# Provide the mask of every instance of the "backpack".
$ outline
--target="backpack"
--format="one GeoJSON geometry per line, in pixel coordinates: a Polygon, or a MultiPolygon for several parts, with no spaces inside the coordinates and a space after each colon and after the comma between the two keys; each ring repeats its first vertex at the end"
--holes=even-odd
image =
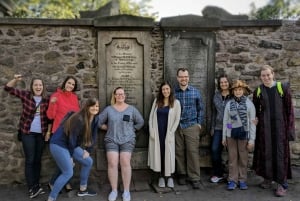
{"type": "MultiPolygon", "coordinates": [[[[284,95],[283,88],[282,87],[282,83],[280,82],[276,82],[276,85],[278,92],[282,98],[284,95]]],[[[256,97],[257,96],[259,98],[260,98],[261,90],[260,85],[257,89],[256,97]]]]}

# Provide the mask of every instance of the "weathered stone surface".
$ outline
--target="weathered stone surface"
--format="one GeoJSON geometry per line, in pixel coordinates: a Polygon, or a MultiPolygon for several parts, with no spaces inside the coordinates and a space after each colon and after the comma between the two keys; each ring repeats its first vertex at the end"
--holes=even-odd
{"type": "Polygon", "coordinates": [[[249,54],[245,53],[240,53],[242,54],[232,54],[230,58],[230,62],[235,63],[245,63],[243,64],[248,63],[251,61],[249,57],[249,54]]]}
{"type": "Polygon", "coordinates": [[[216,53],[216,62],[224,62],[228,61],[230,54],[228,53],[216,53]]]}
{"type": "Polygon", "coordinates": [[[266,59],[264,60],[273,60],[277,58],[278,58],[279,54],[274,52],[267,52],[264,58],[266,59]]]}
{"type": "Polygon", "coordinates": [[[71,34],[69,28],[65,28],[61,30],[61,36],[64,37],[69,37],[71,34]]]}
{"type": "MultiPolygon", "coordinates": [[[[300,132],[299,128],[300,122],[300,83],[299,79],[300,73],[299,67],[300,49],[299,22],[281,21],[232,21],[206,20],[199,16],[187,16],[163,19],[165,27],[149,18],[141,19],[126,16],[110,18],[98,18],[95,22],[91,19],[62,20],[40,19],[14,19],[0,18],[0,39],[0,171],[0,183],[4,184],[16,182],[24,183],[24,155],[21,143],[17,141],[16,132],[22,107],[20,100],[8,94],[3,89],[4,84],[13,78],[14,73],[21,73],[25,75],[24,80],[16,84],[18,88],[29,89],[30,79],[34,76],[40,77],[45,81],[47,90],[51,95],[67,75],[74,75],[78,79],[80,87],[77,93],[82,102],[90,97],[99,97],[101,107],[105,107],[108,103],[106,97],[106,76],[103,65],[110,61],[105,59],[105,50],[111,40],[110,36],[126,39],[138,38],[137,44],[147,45],[147,50],[143,56],[144,76],[143,97],[148,102],[143,105],[145,122],[147,121],[152,101],[156,94],[160,83],[169,76],[176,79],[176,75],[168,75],[165,68],[176,68],[175,64],[167,67],[164,62],[166,58],[166,38],[177,29],[184,30],[181,40],[199,34],[210,34],[212,29],[215,36],[215,45],[211,46],[215,53],[210,52],[210,48],[206,51],[213,55],[212,61],[208,66],[215,71],[208,74],[193,71],[192,81],[207,76],[214,84],[216,76],[222,73],[228,73],[232,79],[245,79],[252,89],[261,83],[259,76],[259,67],[264,64],[270,64],[274,67],[277,80],[290,82],[293,95],[293,101],[295,108],[297,140],[291,143],[292,165],[300,165],[299,140],[300,132]],[[102,44],[103,38],[107,43],[102,44]]],[[[147,142],[148,134],[138,138],[138,148],[134,160],[134,168],[146,168],[147,150],[147,142]]],[[[107,164],[103,144],[104,133],[99,132],[98,142],[96,148],[97,152],[93,153],[95,163],[106,173],[107,164]]],[[[47,146],[43,158],[43,167],[41,182],[47,182],[55,166],[47,146]]],[[[209,136],[200,142],[207,146],[200,149],[200,162],[204,166],[210,163],[209,153],[209,136]]],[[[204,101],[211,103],[212,94],[208,94],[204,101]]],[[[179,58],[182,46],[178,46],[178,55],[175,59],[179,58]]],[[[98,170],[93,170],[91,175],[97,177],[98,170]]],[[[204,40],[200,43],[207,44],[208,40],[204,40]]],[[[206,111],[211,111],[209,105],[206,111]]],[[[191,65],[194,60],[190,59],[191,65]]],[[[176,41],[178,36],[172,42],[176,41]]],[[[147,132],[146,128],[143,132],[147,132]]]]}
{"type": "MultiPolygon", "coordinates": [[[[183,33],[174,31],[168,33],[165,37],[165,79],[170,81],[170,82],[174,88],[177,83],[176,77],[177,69],[181,67],[185,67],[189,69],[190,77],[190,83],[195,87],[200,90],[204,100],[207,100],[212,94],[214,86],[213,80],[208,78],[214,76],[214,72],[213,57],[214,53],[209,51],[213,51],[215,46],[214,33],[209,33],[193,32],[183,33]]],[[[202,125],[204,129],[202,131],[207,135],[210,123],[210,122],[206,120],[202,125]]],[[[205,110],[204,118],[210,116],[211,110],[205,110]]],[[[211,108],[211,102],[207,101],[204,107],[207,108],[211,108]]],[[[206,144],[206,141],[201,141],[201,145],[202,143],[206,144]]]]}
{"type": "Polygon", "coordinates": [[[36,30],[31,28],[27,27],[29,28],[23,28],[19,29],[19,33],[20,35],[25,37],[29,36],[34,35],[35,31],[36,30]]]}
{"type": "Polygon", "coordinates": [[[300,66],[300,58],[298,57],[296,58],[290,58],[288,62],[287,63],[288,66],[300,66]]]}
{"type": "Polygon", "coordinates": [[[286,51],[287,50],[294,51],[299,51],[300,50],[300,46],[299,42],[297,43],[296,44],[293,40],[292,42],[287,42],[285,46],[286,51]]]}
{"type": "Polygon", "coordinates": [[[263,40],[259,43],[259,47],[271,49],[282,49],[282,45],[277,43],[267,41],[263,40]]]}
{"type": "Polygon", "coordinates": [[[49,51],[51,52],[47,52],[44,57],[45,60],[50,62],[54,62],[58,60],[60,56],[60,53],[56,51],[49,51]]]}
{"type": "Polygon", "coordinates": [[[15,65],[14,64],[14,59],[11,57],[7,57],[9,58],[4,58],[0,59],[0,65],[11,66],[15,65]]]}
{"type": "Polygon", "coordinates": [[[15,36],[16,34],[14,30],[10,29],[8,29],[6,34],[9,36],[15,36]]]}

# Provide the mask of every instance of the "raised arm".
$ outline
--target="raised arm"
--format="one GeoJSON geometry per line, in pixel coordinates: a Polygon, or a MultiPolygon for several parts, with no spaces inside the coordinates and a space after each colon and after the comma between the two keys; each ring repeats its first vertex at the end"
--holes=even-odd
{"type": "Polygon", "coordinates": [[[20,74],[15,74],[13,79],[9,81],[6,85],[6,86],[10,87],[14,87],[16,85],[17,81],[23,80],[22,79],[22,75],[20,74]]]}

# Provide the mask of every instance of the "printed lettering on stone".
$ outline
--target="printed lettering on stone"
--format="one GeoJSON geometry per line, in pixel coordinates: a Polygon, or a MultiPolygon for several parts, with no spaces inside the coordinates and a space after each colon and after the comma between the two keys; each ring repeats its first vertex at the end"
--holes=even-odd
{"type": "Polygon", "coordinates": [[[207,58],[208,48],[201,39],[180,39],[174,44],[170,45],[170,50],[172,53],[170,61],[170,65],[174,67],[175,70],[168,71],[167,68],[166,76],[171,80],[176,81],[174,78],[176,78],[176,71],[178,67],[185,67],[189,69],[190,81],[194,87],[199,88],[205,97],[207,89],[207,58]]]}
{"type": "Polygon", "coordinates": [[[107,72],[107,93],[108,102],[110,102],[111,94],[114,89],[119,86],[124,88],[126,93],[126,101],[127,103],[135,106],[139,111],[143,112],[143,51],[143,47],[134,39],[112,39],[111,43],[107,44],[106,52],[107,72]]]}

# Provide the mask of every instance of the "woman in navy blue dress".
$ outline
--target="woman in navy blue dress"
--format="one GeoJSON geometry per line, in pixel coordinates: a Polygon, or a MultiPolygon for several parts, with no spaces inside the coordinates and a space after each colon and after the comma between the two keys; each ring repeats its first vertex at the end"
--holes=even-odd
{"type": "Polygon", "coordinates": [[[171,175],[175,170],[175,132],[178,126],[180,119],[181,107],[179,101],[175,99],[171,85],[167,82],[163,82],[159,88],[159,91],[157,97],[154,101],[152,107],[149,119],[149,134],[150,132],[149,141],[148,164],[152,170],[159,173],[160,175],[158,183],[158,187],[165,187],[165,180],[167,177],[167,186],[173,189],[174,183],[171,175]]]}

